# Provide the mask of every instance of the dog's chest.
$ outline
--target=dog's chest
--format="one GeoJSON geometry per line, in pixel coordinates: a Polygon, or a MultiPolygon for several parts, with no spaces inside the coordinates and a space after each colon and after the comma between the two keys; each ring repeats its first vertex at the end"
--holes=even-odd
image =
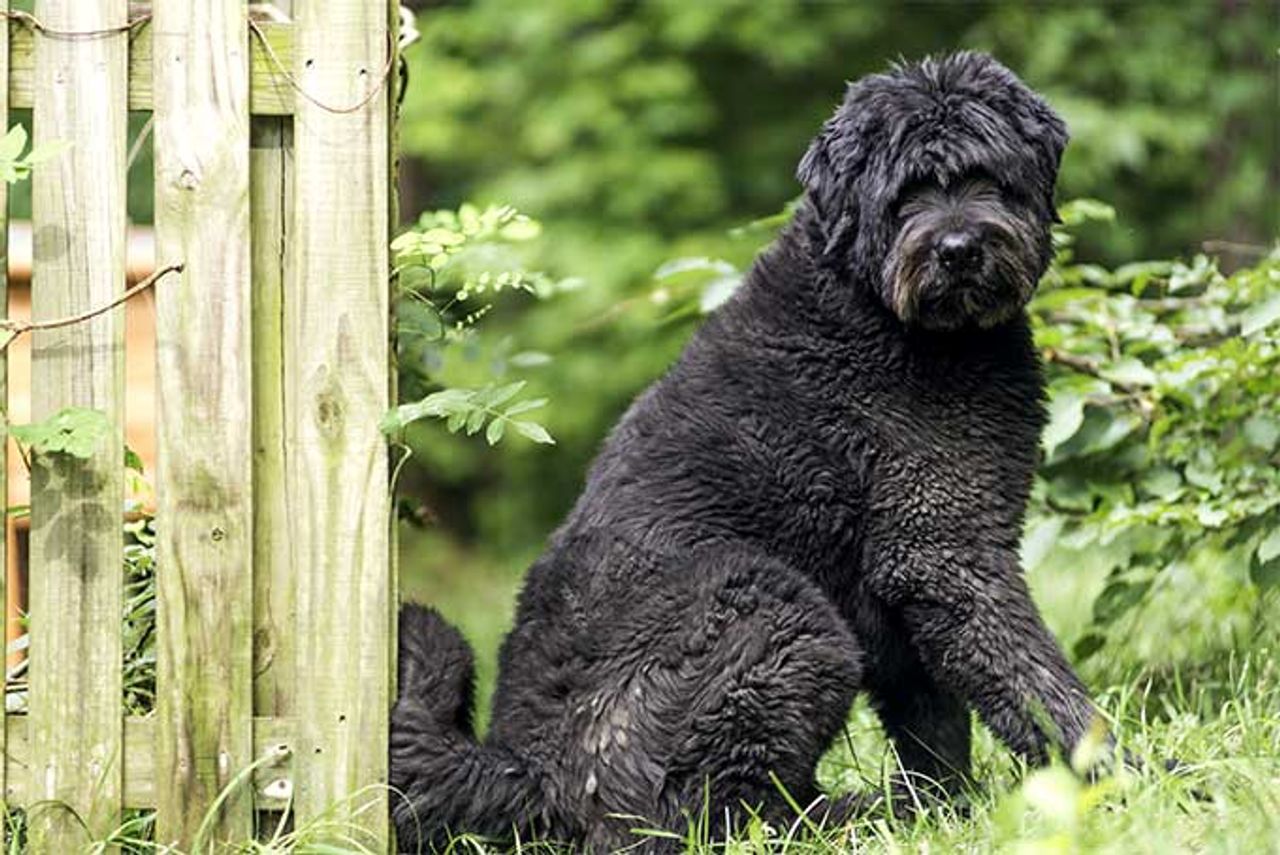
{"type": "Polygon", "coordinates": [[[948,388],[941,384],[906,386],[853,399],[850,410],[851,432],[870,457],[868,472],[870,510],[923,521],[934,520],[953,528],[979,512],[986,523],[1002,528],[1019,528],[1037,459],[1041,413],[1035,388],[948,388]]]}

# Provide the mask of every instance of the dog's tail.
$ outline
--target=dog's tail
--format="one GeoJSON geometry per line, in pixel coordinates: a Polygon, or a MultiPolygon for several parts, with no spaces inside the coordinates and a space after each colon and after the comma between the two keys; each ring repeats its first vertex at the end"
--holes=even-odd
{"type": "Polygon", "coordinates": [[[401,608],[399,622],[399,697],[391,719],[390,754],[391,811],[400,852],[426,852],[447,847],[451,836],[467,833],[495,839],[511,839],[513,832],[533,828],[542,812],[538,785],[527,764],[507,750],[477,743],[473,726],[474,666],[472,652],[460,634],[432,609],[408,604],[401,608]]]}

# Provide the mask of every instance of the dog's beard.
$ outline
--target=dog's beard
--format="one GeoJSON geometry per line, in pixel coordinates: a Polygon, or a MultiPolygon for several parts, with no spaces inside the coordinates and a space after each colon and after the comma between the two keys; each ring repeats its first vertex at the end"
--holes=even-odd
{"type": "Polygon", "coordinates": [[[942,224],[927,215],[905,220],[886,259],[882,273],[886,303],[896,316],[905,323],[932,330],[952,330],[971,325],[989,328],[1008,321],[1018,315],[1033,293],[1043,266],[1034,228],[1030,222],[1013,218],[975,223],[982,235],[983,258],[977,269],[963,272],[948,271],[939,261],[935,249],[942,224]]]}

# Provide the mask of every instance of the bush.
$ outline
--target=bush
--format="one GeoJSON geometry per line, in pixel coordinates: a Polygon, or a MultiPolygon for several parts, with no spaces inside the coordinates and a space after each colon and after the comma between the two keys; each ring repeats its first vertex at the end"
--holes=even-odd
{"type": "Polygon", "coordinates": [[[1044,436],[1045,457],[1036,487],[1025,550],[1029,565],[1052,560],[1063,571],[1073,562],[1105,575],[1092,605],[1091,620],[1073,650],[1083,660],[1119,634],[1139,645],[1138,654],[1161,661],[1189,651],[1185,638],[1225,641],[1245,629],[1262,593],[1280,579],[1280,246],[1253,266],[1224,276],[1213,260],[1137,262],[1109,270],[1073,259],[1070,229],[1090,220],[1113,220],[1114,212],[1101,203],[1082,201],[1067,205],[1062,212],[1067,228],[1058,235],[1058,257],[1031,308],[1037,339],[1047,364],[1050,420],[1044,436]],[[1197,632],[1141,640],[1141,616],[1147,607],[1163,599],[1165,617],[1197,632]]]}

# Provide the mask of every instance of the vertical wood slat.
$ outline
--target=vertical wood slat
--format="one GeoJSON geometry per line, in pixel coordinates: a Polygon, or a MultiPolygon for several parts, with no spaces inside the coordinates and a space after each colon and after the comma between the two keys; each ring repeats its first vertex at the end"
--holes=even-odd
{"type": "MultiPolygon", "coordinates": [[[[289,716],[295,712],[294,570],[290,559],[289,512],[286,499],[284,379],[283,290],[288,274],[292,181],[292,120],[274,116],[254,116],[251,121],[250,164],[250,198],[252,233],[252,331],[254,354],[253,451],[254,473],[254,711],[260,716],[289,716]]],[[[275,0],[274,5],[287,15],[291,12],[290,0],[275,0]]],[[[277,85],[288,87],[286,82],[278,79],[277,85]]]]}
{"type": "MultiPolygon", "coordinates": [[[[157,293],[157,400],[158,642],[157,841],[191,847],[203,819],[220,792],[252,761],[252,451],[250,349],[249,100],[247,19],[244,0],[157,0],[153,8],[157,253],[161,263],[184,262],[181,280],[164,283],[157,293]]],[[[213,838],[244,841],[252,834],[252,792],[246,785],[234,789],[218,811],[213,838]]]]}
{"type": "Polygon", "coordinates": [[[390,705],[391,587],[387,450],[376,424],[388,405],[388,89],[380,81],[387,45],[387,0],[297,0],[295,74],[302,88],[326,105],[350,106],[379,84],[382,91],[359,110],[336,114],[302,97],[296,101],[293,270],[285,292],[287,442],[298,616],[298,730],[295,779],[297,823],[305,823],[346,800],[346,819],[359,822],[368,837],[383,846],[388,837],[385,785],[388,710],[390,705]]]}
{"type": "MultiPolygon", "coordinates": [[[[394,236],[400,225],[399,187],[400,155],[399,117],[404,80],[401,76],[401,59],[397,54],[397,62],[392,67],[388,85],[387,136],[389,201],[387,223],[388,237],[394,236]]],[[[389,604],[388,628],[390,648],[389,675],[389,695],[394,700],[398,695],[398,662],[400,567],[399,528],[392,495],[392,506],[389,530],[390,574],[389,582],[392,594],[389,604]]],[[[399,372],[394,346],[388,354],[388,399],[393,406],[399,402],[399,372]]],[[[400,3],[387,3],[387,19],[391,42],[399,49],[401,32],[400,3]]],[[[389,323],[392,332],[399,328],[394,300],[389,307],[389,323]]],[[[399,279],[392,278],[391,293],[395,294],[399,279]]],[[[389,792],[389,797],[393,800],[402,796],[389,792]]]]}
{"type": "MultiPolygon", "coordinates": [[[[7,648],[8,584],[8,512],[0,516],[0,643],[5,645],[4,655],[0,659],[4,661],[7,675],[8,652],[7,648]]],[[[6,318],[10,316],[8,297],[8,182],[0,182],[0,310],[6,318]]],[[[9,27],[0,25],[0,117],[4,118],[0,126],[0,132],[8,131],[9,124],[8,84],[9,80],[9,27]]],[[[8,504],[8,436],[0,438],[0,501],[7,510],[8,504]]],[[[0,404],[6,414],[13,412],[8,397],[7,355],[0,351],[0,404]]],[[[6,708],[0,705],[0,758],[6,757],[8,748],[5,722],[6,708]]],[[[7,768],[0,768],[0,793],[7,793],[7,768]]],[[[10,6],[8,0],[0,0],[0,16],[7,12],[10,6]]],[[[7,767],[7,763],[0,762],[0,767],[7,767]]]]}
{"type": "MultiPolygon", "coordinates": [[[[73,852],[85,844],[86,832],[102,834],[118,821],[122,784],[121,666],[124,322],[121,308],[82,323],[34,334],[32,356],[32,415],[37,421],[70,404],[104,411],[112,424],[109,438],[87,462],[57,455],[33,466],[30,552],[32,787],[34,800],[51,802],[29,816],[33,852],[73,852]]],[[[33,121],[35,142],[66,141],[72,148],[34,170],[33,183],[34,256],[32,313],[35,320],[59,317],[106,303],[123,290],[125,279],[125,175],[127,34],[121,32],[88,40],[37,36],[35,61],[37,88],[33,121]]],[[[79,31],[118,27],[126,22],[126,0],[40,0],[34,12],[51,29],[79,31]]]]}

